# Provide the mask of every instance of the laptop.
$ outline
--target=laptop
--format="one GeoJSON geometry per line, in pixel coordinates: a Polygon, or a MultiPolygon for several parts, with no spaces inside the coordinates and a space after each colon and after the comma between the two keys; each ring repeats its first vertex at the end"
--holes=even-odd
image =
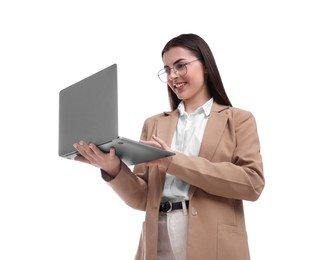
{"type": "Polygon", "coordinates": [[[108,153],[111,147],[115,148],[117,156],[127,165],[134,165],[174,155],[174,153],[170,152],[123,137],[118,135],[118,117],[117,74],[117,63],[106,68],[72,85],[60,90],[59,95],[59,156],[70,159],[74,159],[79,153],[72,145],[82,140],[88,143],[93,143],[99,147],[102,151],[108,153]]]}

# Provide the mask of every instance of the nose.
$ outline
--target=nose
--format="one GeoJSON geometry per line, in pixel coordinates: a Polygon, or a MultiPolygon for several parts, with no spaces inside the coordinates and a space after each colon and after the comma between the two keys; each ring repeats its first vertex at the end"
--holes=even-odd
{"type": "Polygon", "coordinates": [[[168,73],[168,80],[171,80],[178,77],[178,76],[175,70],[172,68],[170,71],[169,75],[168,73]]]}

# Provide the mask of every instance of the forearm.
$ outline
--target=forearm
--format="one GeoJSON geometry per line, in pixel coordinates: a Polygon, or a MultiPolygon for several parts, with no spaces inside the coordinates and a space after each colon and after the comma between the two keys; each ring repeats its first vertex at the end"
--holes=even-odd
{"type": "Polygon", "coordinates": [[[211,162],[204,158],[198,157],[189,157],[178,152],[177,155],[173,157],[171,164],[168,169],[168,172],[180,178],[188,183],[201,189],[213,195],[229,198],[254,201],[260,196],[264,186],[264,180],[262,171],[262,164],[259,159],[250,165],[236,165],[230,162],[211,162]]]}

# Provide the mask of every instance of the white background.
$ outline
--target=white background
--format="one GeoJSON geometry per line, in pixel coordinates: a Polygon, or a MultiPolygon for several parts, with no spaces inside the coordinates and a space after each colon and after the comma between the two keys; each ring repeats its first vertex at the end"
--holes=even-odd
{"type": "Polygon", "coordinates": [[[160,51],[168,40],[182,33],[196,33],[205,39],[212,48],[227,92],[234,106],[251,111],[256,117],[263,155],[266,181],[265,191],[257,202],[244,202],[252,260],[287,259],[320,259],[319,244],[319,189],[318,185],[319,129],[319,109],[318,105],[320,46],[319,33],[320,17],[317,2],[308,0],[294,1],[271,0],[211,1],[195,0],[130,1],[66,1],[12,1],[1,1],[0,8],[1,45],[0,52],[1,121],[0,208],[0,260],[41,259],[133,259],[138,242],[144,214],[127,207],[102,180],[98,169],[58,157],[58,96],[60,90],[114,63],[118,64],[119,72],[120,134],[138,141],[144,118],[169,109],[165,85],[157,79],[157,72],[162,66],[160,51]]]}

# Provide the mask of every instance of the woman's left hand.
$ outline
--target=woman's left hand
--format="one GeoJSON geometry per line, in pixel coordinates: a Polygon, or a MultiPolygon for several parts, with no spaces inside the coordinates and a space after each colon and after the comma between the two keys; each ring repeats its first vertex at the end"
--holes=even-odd
{"type": "MultiPolygon", "coordinates": [[[[173,151],[163,140],[159,138],[154,135],[152,135],[152,139],[154,140],[148,141],[141,140],[142,143],[168,151],[173,152],[173,151]]],[[[158,165],[162,165],[167,170],[172,160],[172,159],[171,155],[170,157],[167,157],[151,161],[146,163],[147,166],[158,165]]]]}

